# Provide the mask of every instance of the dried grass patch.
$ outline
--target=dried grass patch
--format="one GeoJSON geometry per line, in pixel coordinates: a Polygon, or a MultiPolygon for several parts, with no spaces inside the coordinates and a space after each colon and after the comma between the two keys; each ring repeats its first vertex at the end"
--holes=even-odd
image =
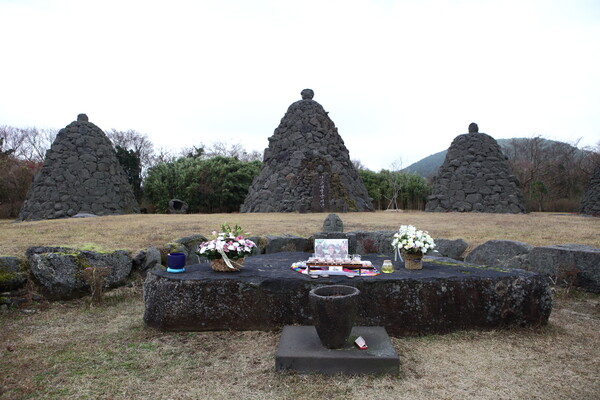
{"type": "Polygon", "coordinates": [[[229,399],[233,398],[254,399],[502,399],[595,399],[600,391],[600,349],[600,296],[577,292],[567,295],[559,291],[549,326],[537,329],[518,329],[483,331],[463,331],[450,334],[408,338],[392,338],[401,359],[401,376],[338,376],[332,377],[274,372],[274,359],[280,332],[231,331],[209,332],[163,332],[145,327],[142,321],[143,305],[140,286],[109,292],[104,307],[89,308],[88,299],[50,305],[48,309],[26,316],[15,310],[0,315],[2,330],[0,341],[0,399],[229,399]]]}
{"type": "MultiPolygon", "coordinates": [[[[101,217],[81,219],[63,219],[15,223],[7,220],[0,220],[0,254],[22,256],[28,247],[40,245],[80,245],[84,243],[92,243],[111,250],[125,249],[135,252],[151,245],[160,246],[182,237],[198,233],[209,235],[223,222],[238,223],[255,235],[276,235],[291,234],[307,237],[321,230],[326,213],[308,214],[286,213],[254,213],[250,214],[130,215],[101,217]]],[[[434,238],[465,239],[472,247],[492,239],[518,240],[535,246],[552,244],[577,243],[600,247],[600,219],[567,214],[538,213],[524,214],[435,213],[415,212],[375,212],[371,213],[353,213],[339,214],[344,221],[344,231],[363,230],[396,230],[401,224],[411,224],[428,231],[434,238]]]]}
{"type": "MultiPolygon", "coordinates": [[[[600,391],[600,297],[575,291],[567,295],[559,290],[549,326],[539,329],[517,329],[501,331],[473,331],[413,338],[394,338],[393,342],[401,357],[401,374],[397,377],[324,377],[316,375],[279,374],[274,372],[274,360],[279,332],[213,332],[183,333],[161,332],[144,326],[140,285],[107,292],[103,307],[89,308],[89,299],[53,303],[31,315],[15,310],[0,315],[0,399],[232,399],[416,399],[594,399],[600,391]]],[[[320,230],[326,214],[214,214],[210,215],[135,215],[18,223],[0,220],[0,254],[21,256],[28,247],[36,245],[73,245],[91,243],[110,249],[128,249],[134,252],[150,245],[160,245],[194,233],[208,234],[224,221],[238,223],[255,234],[294,234],[306,237],[320,230]]],[[[341,213],[346,230],[396,230],[400,224],[413,224],[430,232],[434,237],[463,238],[473,246],[491,239],[512,239],[536,245],[579,243],[599,247],[600,218],[534,213],[528,215],[408,213],[341,213]]]]}

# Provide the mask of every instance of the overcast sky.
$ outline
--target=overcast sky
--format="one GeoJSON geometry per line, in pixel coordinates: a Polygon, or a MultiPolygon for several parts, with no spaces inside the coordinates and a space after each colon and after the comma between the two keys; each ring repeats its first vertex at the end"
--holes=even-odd
{"type": "Polygon", "coordinates": [[[470,121],[495,138],[540,136],[570,142],[581,138],[580,147],[600,142],[600,0],[501,0],[490,1],[458,0],[395,1],[391,0],[279,0],[125,1],[0,0],[0,124],[20,127],[63,128],[83,112],[102,129],[133,129],[148,135],[156,147],[175,149],[220,141],[242,144],[246,149],[263,151],[289,105],[300,98],[301,89],[313,88],[316,100],[329,112],[353,158],[375,171],[401,162],[404,167],[428,155],[446,149],[455,136],[467,132],[470,121]]]}

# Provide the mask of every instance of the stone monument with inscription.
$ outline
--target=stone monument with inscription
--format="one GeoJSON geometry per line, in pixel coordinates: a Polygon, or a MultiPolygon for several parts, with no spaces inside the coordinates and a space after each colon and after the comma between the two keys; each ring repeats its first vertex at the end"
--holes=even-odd
{"type": "Polygon", "coordinates": [[[310,89],[306,89],[301,92],[302,99],[290,105],[280,124],[269,139],[269,146],[264,153],[263,163],[259,175],[254,179],[244,203],[241,207],[241,212],[320,212],[373,211],[373,206],[366,189],[350,159],[349,153],[335,125],[321,105],[313,100],[314,92],[310,89]]]}
{"type": "Polygon", "coordinates": [[[585,192],[580,205],[580,213],[589,215],[600,216],[600,163],[596,167],[585,192]]]}

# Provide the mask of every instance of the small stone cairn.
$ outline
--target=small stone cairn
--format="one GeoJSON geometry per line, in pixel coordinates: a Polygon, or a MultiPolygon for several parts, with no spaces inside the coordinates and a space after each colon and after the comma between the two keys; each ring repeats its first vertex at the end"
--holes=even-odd
{"type": "Polygon", "coordinates": [[[72,217],[81,213],[100,215],[139,213],[139,207],[125,174],[117,159],[113,146],[102,130],[92,123],[88,122],[88,117],[81,113],[74,122],[61,129],[51,147],[46,153],[44,164],[36,176],[21,210],[18,220],[23,221],[72,217]]]}
{"type": "Polygon", "coordinates": [[[477,124],[471,123],[469,127],[469,133],[457,136],[453,141],[449,149],[444,162],[440,168],[433,187],[432,194],[428,198],[425,210],[432,212],[478,212],[501,213],[522,213],[526,212],[523,194],[516,178],[511,172],[505,157],[495,139],[484,133],[479,133],[477,124]]]}
{"type": "Polygon", "coordinates": [[[585,192],[580,205],[580,213],[589,215],[600,216],[600,164],[596,166],[596,167],[585,192]]]}
{"type": "Polygon", "coordinates": [[[269,140],[269,147],[265,150],[262,169],[250,187],[249,192],[241,208],[241,212],[284,212],[373,211],[372,203],[365,187],[350,159],[348,151],[333,122],[320,104],[313,100],[314,92],[310,89],[306,89],[301,92],[302,100],[295,102],[289,107],[280,124],[269,140]]]}

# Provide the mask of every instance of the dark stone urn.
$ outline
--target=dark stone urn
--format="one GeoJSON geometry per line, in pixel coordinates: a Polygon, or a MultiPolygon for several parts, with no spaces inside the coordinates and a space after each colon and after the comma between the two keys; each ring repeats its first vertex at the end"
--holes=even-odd
{"type": "Polygon", "coordinates": [[[354,287],[342,285],[331,285],[312,289],[309,294],[309,300],[313,313],[315,327],[320,340],[324,347],[331,349],[337,349],[341,348],[346,344],[351,332],[356,317],[357,311],[358,298],[360,291],[354,287]]]}

